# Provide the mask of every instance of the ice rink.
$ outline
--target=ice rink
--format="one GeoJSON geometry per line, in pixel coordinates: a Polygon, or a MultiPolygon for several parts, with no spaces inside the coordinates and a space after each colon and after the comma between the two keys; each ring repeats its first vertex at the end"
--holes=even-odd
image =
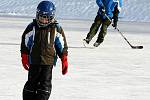
{"type": "MultiPolygon", "coordinates": [[[[82,43],[82,39],[86,37],[86,33],[87,34],[92,23],[92,21],[66,20],[58,20],[64,29],[67,39],[69,47],[69,53],[68,57],[69,67],[69,72],[64,77],[61,73],[61,63],[59,60],[57,66],[53,70],[53,78],[52,82],[53,86],[52,92],[49,100],[150,100],[150,23],[126,22],[119,22],[118,28],[122,32],[132,45],[141,45],[145,48],[141,49],[131,49],[127,42],[123,39],[119,33],[110,26],[104,42],[97,48],[85,48],[82,43]]],[[[32,20],[32,18],[0,17],[0,100],[22,100],[22,89],[27,79],[27,71],[23,69],[21,62],[20,52],[20,48],[21,36],[23,32],[26,27],[32,20]]],[[[95,36],[91,42],[90,47],[91,47],[95,41],[97,36],[95,36]]]]}

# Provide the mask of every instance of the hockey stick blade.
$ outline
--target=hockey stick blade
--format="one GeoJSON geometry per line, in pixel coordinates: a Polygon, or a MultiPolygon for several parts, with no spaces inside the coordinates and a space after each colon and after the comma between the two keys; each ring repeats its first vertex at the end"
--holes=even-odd
{"type": "Polygon", "coordinates": [[[143,46],[131,46],[132,49],[143,49],[143,46]]]}
{"type": "MultiPolygon", "coordinates": [[[[118,29],[117,30],[125,40],[131,47],[133,49],[143,49],[143,46],[132,46],[130,43],[122,33],[123,32],[119,32],[121,31],[117,28],[114,29],[118,29]]],[[[111,22],[111,20],[107,15],[106,13],[105,15],[110,22],[111,22]]]]}

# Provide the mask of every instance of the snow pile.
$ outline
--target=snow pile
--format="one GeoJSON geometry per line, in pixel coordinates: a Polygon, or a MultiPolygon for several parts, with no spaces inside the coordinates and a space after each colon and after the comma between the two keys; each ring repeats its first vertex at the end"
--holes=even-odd
{"type": "MultiPolygon", "coordinates": [[[[97,13],[98,7],[96,4],[96,0],[52,0],[50,1],[54,2],[57,8],[57,18],[64,19],[74,19],[89,20],[93,20],[95,16],[97,13]]],[[[124,0],[123,3],[122,11],[120,15],[122,21],[139,21],[150,22],[150,12],[149,14],[150,8],[150,4],[149,0],[124,0]]],[[[36,7],[41,0],[33,0],[35,1],[29,0],[0,0],[0,15],[10,15],[25,16],[34,17],[35,15],[36,7]]]]}

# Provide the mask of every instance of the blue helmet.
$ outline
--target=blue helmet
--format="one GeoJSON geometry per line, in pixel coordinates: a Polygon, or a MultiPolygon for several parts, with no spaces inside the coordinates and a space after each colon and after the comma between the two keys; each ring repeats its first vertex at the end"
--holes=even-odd
{"type": "Polygon", "coordinates": [[[55,5],[50,1],[41,1],[37,7],[36,16],[37,23],[39,27],[45,27],[49,25],[54,19],[55,14],[56,10],[55,5]],[[40,20],[40,18],[47,18],[48,19],[48,23],[42,23],[40,20]]]}

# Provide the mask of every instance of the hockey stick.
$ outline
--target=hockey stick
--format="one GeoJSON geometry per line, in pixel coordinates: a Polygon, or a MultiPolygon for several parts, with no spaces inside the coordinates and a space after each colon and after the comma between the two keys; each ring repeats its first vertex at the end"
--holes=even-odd
{"type": "MultiPolygon", "coordinates": [[[[131,44],[127,39],[118,28],[115,28],[121,35],[124,39],[130,46],[132,49],[143,49],[143,46],[135,46],[131,45],[131,44]]],[[[111,23],[111,20],[105,13],[105,15],[108,19],[111,23]]]]}
{"type": "Polygon", "coordinates": [[[142,46],[135,46],[131,45],[131,44],[127,39],[122,33],[123,32],[119,32],[121,31],[117,28],[115,28],[121,35],[126,41],[130,46],[132,49],[142,49],[144,47],[142,46]]]}

